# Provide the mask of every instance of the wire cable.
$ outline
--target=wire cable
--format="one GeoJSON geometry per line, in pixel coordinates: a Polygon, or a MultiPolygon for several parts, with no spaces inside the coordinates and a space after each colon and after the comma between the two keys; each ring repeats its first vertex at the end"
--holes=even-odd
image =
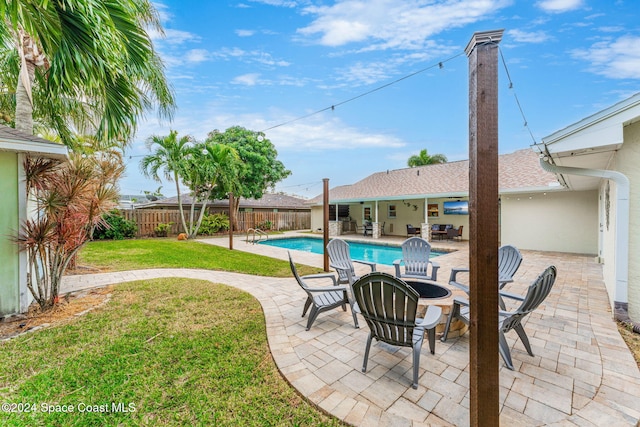
{"type": "Polygon", "coordinates": [[[453,56],[424,68],[416,71],[390,82],[372,89],[348,99],[329,106],[305,115],[283,122],[260,131],[262,133],[297,121],[302,120],[329,110],[335,110],[335,108],[371,94],[396,84],[402,81],[415,76],[429,70],[437,67],[442,69],[445,63],[451,61],[464,54],[464,52],[461,52],[453,56]]]}

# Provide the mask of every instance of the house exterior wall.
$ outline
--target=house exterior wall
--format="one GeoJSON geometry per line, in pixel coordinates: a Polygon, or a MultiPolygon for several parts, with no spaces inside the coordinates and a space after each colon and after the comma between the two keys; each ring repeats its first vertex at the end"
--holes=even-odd
{"type": "Polygon", "coordinates": [[[20,257],[17,246],[12,240],[11,236],[15,235],[19,227],[20,220],[19,215],[18,155],[17,153],[0,151],[0,193],[4,199],[0,206],[0,258],[3,262],[0,262],[0,315],[11,314],[20,311],[20,293],[18,285],[20,276],[20,257]]]}
{"type": "Polygon", "coordinates": [[[521,249],[565,252],[569,253],[596,254],[598,250],[598,191],[589,191],[571,192],[567,191],[542,193],[501,195],[501,244],[511,244],[521,249]]]}
{"type": "MultiPolygon", "coordinates": [[[[629,316],[636,321],[640,320],[640,258],[637,254],[640,250],[640,169],[638,165],[640,161],[640,122],[636,122],[623,128],[624,142],[616,157],[615,169],[628,177],[630,182],[629,219],[629,249],[628,290],[629,316]]],[[[605,281],[615,281],[615,275],[606,274],[605,281]]]]}

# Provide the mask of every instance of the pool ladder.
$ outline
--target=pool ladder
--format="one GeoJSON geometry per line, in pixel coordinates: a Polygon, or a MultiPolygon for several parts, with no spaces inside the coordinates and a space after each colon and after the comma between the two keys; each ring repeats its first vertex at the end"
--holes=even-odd
{"type": "Polygon", "coordinates": [[[247,230],[246,237],[246,243],[252,243],[254,244],[262,240],[263,236],[267,239],[268,239],[268,234],[265,232],[259,229],[255,228],[250,228],[247,230]],[[249,234],[252,233],[252,239],[250,242],[249,238],[249,234]]]}

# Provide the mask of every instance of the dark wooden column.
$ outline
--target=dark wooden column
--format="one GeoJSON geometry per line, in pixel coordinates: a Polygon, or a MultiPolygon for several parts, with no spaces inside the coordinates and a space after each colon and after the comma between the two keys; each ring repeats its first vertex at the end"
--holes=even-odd
{"type": "MultiPolygon", "coordinates": [[[[323,182],[323,244],[324,262],[323,264],[325,273],[329,271],[329,259],[326,247],[329,241],[329,179],[324,177],[323,182]]],[[[337,216],[337,206],[336,208],[336,218],[337,216]]]]}
{"type": "Polygon", "coordinates": [[[235,212],[234,207],[234,196],[232,192],[230,192],[229,195],[229,249],[233,251],[233,233],[234,215],[235,212]]]}
{"type": "Polygon", "coordinates": [[[471,426],[499,426],[499,390],[498,312],[498,169],[498,45],[502,37],[503,30],[478,32],[473,35],[465,51],[469,59],[469,147],[470,169],[469,173],[470,209],[470,241],[469,245],[470,269],[470,418],[471,426]]]}

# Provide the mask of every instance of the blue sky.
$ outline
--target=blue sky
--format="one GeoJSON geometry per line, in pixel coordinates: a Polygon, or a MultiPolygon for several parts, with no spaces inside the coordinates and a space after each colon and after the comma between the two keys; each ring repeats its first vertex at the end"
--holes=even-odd
{"type": "Polygon", "coordinates": [[[331,186],[353,183],[375,172],[406,167],[407,158],[425,148],[432,154],[445,154],[450,161],[468,159],[468,60],[463,51],[475,31],[505,29],[500,47],[513,85],[512,89],[501,61],[499,80],[499,150],[502,154],[529,147],[533,142],[640,91],[640,9],[636,0],[551,0],[529,1],[503,0],[261,0],[229,1],[166,0],[157,4],[166,35],[151,34],[165,63],[167,76],[175,91],[178,107],[173,122],[159,122],[151,112],[141,123],[128,152],[127,176],[121,183],[122,194],[137,194],[163,186],[163,195],[175,195],[175,183],[156,183],[142,177],[138,167],[140,156],[148,153],[143,142],[151,135],[166,135],[171,128],[203,141],[209,131],[237,125],[266,133],[292,175],[277,186],[276,190],[313,198],[322,191],[322,178],[329,178],[331,186]],[[332,109],[328,108],[419,71],[424,71],[332,109]],[[516,95],[524,111],[527,127],[516,102],[516,95]],[[295,120],[327,107],[324,112],[295,120]]]}

